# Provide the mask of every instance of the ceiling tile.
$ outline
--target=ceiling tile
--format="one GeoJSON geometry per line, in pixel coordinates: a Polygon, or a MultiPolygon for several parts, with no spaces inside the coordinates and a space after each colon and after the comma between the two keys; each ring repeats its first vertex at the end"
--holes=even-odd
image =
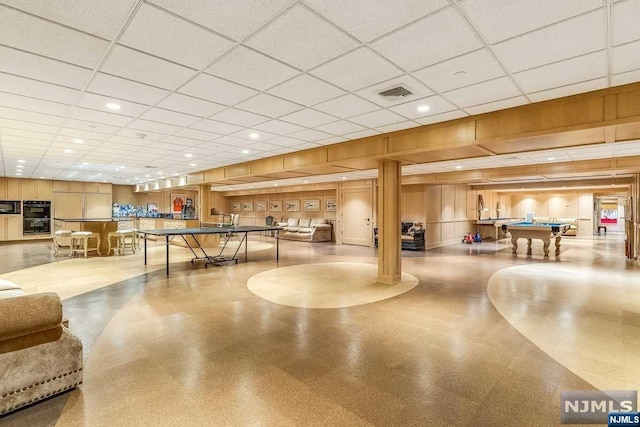
{"type": "Polygon", "coordinates": [[[608,85],[607,78],[602,78],[565,86],[535,93],[530,93],[527,95],[532,102],[537,102],[576,94],[596,90],[605,88],[608,85]]]}
{"type": "Polygon", "coordinates": [[[73,0],[58,0],[54,2],[43,1],[2,0],[3,3],[62,24],[108,39],[115,37],[118,31],[125,21],[136,0],[93,0],[89,2],[80,2],[73,0]]]}
{"type": "Polygon", "coordinates": [[[568,20],[522,36],[494,45],[493,50],[500,61],[510,72],[516,72],[562,60],[606,48],[604,25],[605,21],[602,9],[582,16],[568,20]]]}
{"type": "Polygon", "coordinates": [[[277,120],[272,120],[255,126],[255,129],[270,132],[276,134],[285,135],[305,129],[303,127],[290,123],[277,120]]]}
{"type": "Polygon", "coordinates": [[[385,133],[408,129],[411,128],[415,127],[420,126],[420,124],[413,121],[405,121],[403,122],[397,123],[376,128],[377,131],[385,133]]]}
{"type": "Polygon", "coordinates": [[[434,0],[430,1],[418,0],[380,0],[373,2],[362,2],[346,0],[333,1],[315,0],[306,0],[305,3],[361,41],[370,41],[411,22],[449,4],[446,0],[434,0]]]}
{"type": "Polygon", "coordinates": [[[230,52],[206,70],[207,73],[251,87],[260,90],[265,90],[293,77],[300,72],[298,70],[243,46],[242,45],[230,52]]]}
{"type": "Polygon", "coordinates": [[[223,80],[219,78],[204,74],[200,74],[188,83],[178,90],[179,92],[221,104],[228,105],[233,105],[258,93],[254,90],[223,80]]]}
{"type": "Polygon", "coordinates": [[[370,129],[365,130],[345,135],[343,136],[347,138],[350,140],[356,139],[363,138],[379,134],[380,132],[370,129]]]}
{"type": "Polygon", "coordinates": [[[340,55],[356,47],[357,43],[351,38],[343,33],[302,6],[296,5],[283,14],[279,16],[267,26],[251,37],[246,44],[256,49],[295,67],[304,70],[308,70],[340,55]]]}
{"type": "MultiPolygon", "coordinates": [[[[323,145],[330,145],[342,142],[344,142],[348,141],[348,139],[343,137],[336,136],[316,141],[315,142],[316,144],[323,145]]],[[[317,182],[322,182],[322,180],[318,180],[317,182]]]]}
{"type": "Polygon", "coordinates": [[[307,74],[303,74],[288,81],[268,91],[270,93],[300,104],[307,106],[311,106],[316,104],[341,95],[345,93],[344,91],[307,74]]]}
{"type": "Polygon", "coordinates": [[[233,46],[232,42],[207,30],[146,4],[142,4],[119,41],[122,44],[199,70],[205,67],[233,46]]]}
{"type": "Polygon", "coordinates": [[[346,118],[372,111],[379,109],[377,105],[352,94],[348,94],[317,105],[313,108],[341,118],[346,118]]]}
{"type": "Polygon", "coordinates": [[[170,93],[165,90],[102,73],[97,73],[87,90],[95,93],[150,105],[155,104],[170,93]]]}
{"type": "Polygon", "coordinates": [[[6,47],[0,45],[0,55],[3,59],[0,63],[0,72],[5,72],[47,82],[53,83],[77,89],[82,89],[89,79],[91,75],[91,71],[83,68],[6,47]]]}
{"type": "Polygon", "coordinates": [[[350,118],[350,121],[354,122],[366,127],[374,128],[391,124],[401,122],[407,120],[405,118],[391,111],[385,110],[378,110],[373,112],[368,113],[350,118]]]}
{"type": "Polygon", "coordinates": [[[101,71],[133,80],[139,82],[144,83],[171,90],[176,88],[188,80],[195,73],[192,70],[146,54],[138,52],[122,46],[115,46],[102,67],[101,71]]]}
{"type": "Polygon", "coordinates": [[[415,119],[427,116],[439,114],[457,109],[455,106],[440,96],[437,95],[426,98],[415,100],[407,103],[394,106],[388,109],[410,119],[415,119]],[[419,111],[417,107],[423,107],[428,106],[429,107],[428,111],[419,111]]]}
{"type": "Polygon", "coordinates": [[[247,144],[247,149],[251,151],[258,150],[258,151],[269,152],[277,150],[282,148],[281,146],[263,142],[251,142],[247,144]]]}
{"type": "Polygon", "coordinates": [[[120,129],[120,126],[115,126],[107,124],[70,118],[65,121],[65,127],[60,129],[59,133],[62,135],[69,135],[86,139],[102,140],[110,135],[117,133],[120,129]]]}
{"type": "Polygon", "coordinates": [[[422,98],[433,94],[433,91],[429,89],[416,79],[408,75],[406,75],[401,77],[384,82],[356,92],[358,96],[359,96],[386,108],[390,106],[405,103],[414,99],[422,98]],[[397,99],[386,99],[379,95],[380,92],[397,87],[402,85],[414,94],[407,97],[400,97],[397,99]]]}
{"type": "Polygon", "coordinates": [[[468,114],[463,111],[459,110],[449,112],[417,119],[415,121],[423,125],[427,125],[435,123],[446,122],[444,121],[452,120],[468,116],[468,114]]]}
{"type": "Polygon", "coordinates": [[[357,124],[342,120],[330,123],[316,127],[316,129],[325,132],[335,135],[341,135],[355,132],[364,130],[365,128],[357,124]]]}
{"type": "Polygon", "coordinates": [[[327,133],[311,129],[307,129],[302,131],[293,133],[294,134],[289,135],[290,137],[309,142],[318,141],[333,136],[327,133]]]}
{"type": "Polygon", "coordinates": [[[310,109],[306,109],[288,115],[281,118],[284,121],[291,122],[298,125],[311,128],[327,123],[331,122],[336,120],[336,118],[321,112],[310,109]]]}
{"type": "Polygon", "coordinates": [[[594,53],[548,65],[513,74],[514,81],[522,88],[525,93],[535,92],[568,85],[607,76],[607,51],[600,51],[594,53]]]}
{"type": "Polygon", "coordinates": [[[123,127],[125,126],[133,120],[133,118],[121,115],[114,114],[77,107],[72,112],[70,116],[72,118],[89,122],[93,122],[102,123],[114,126],[123,127]]]}
{"type": "Polygon", "coordinates": [[[171,124],[160,123],[152,121],[140,119],[137,119],[127,126],[128,128],[136,130],[147,131],[153,132],[161,134],[172,134],[180,130],[181,127],[170,125],[171,124]]]}
{"type": "Polygon", "coordinates": [[[303,106],[287,101],[265,93],[261,93],[254,97],[237,104],[236,107],[247,111],[251,111],[257,113],[270,117],[278,117],[304,108],[303,106]]]}
{"type": "Polygon", "coordinates": [[[481,34],[492,44],[551,24],[583,13],[602,6],[602,0],[591,0],[560,2],[553,0],[517,1],[489,0],[462,0],[462,6],[470,20],[478,29],[481,34]]]}
{"type": "MultiPolygon", "coordinates": [[[[0,127],[7,129],[27,130],[28,131],[45,133],[56,134],[58,128],[57,126],[53,126],[27,122],[23,121],[0,118],[0,127]]],[[[0,133],[0,138],[2,136],[0,133]]]]}
{"type": "Polygon", "coordinates": [[[225,106],[178,93],[173,93],[156,105],[159,107],[170,110],[189,114],[200,117],[207,117],[220,111],[226,108],[225,106]]]}
{"type": "Polygon", "coordinates": [[[110,113],[115,114],[135,117],[145,112],[149,107],[146,105],[121,100],[116,98],[85,92],[77,103],[78,106],[95,110],[101,110],[106,111],[106,104],[111,103],[117,103],[122,108],[116,111],[108,110],[110,113]]]}
{"type": "Polygon", "coordinates": [[[44,140],[45,141],[50,141],[54,138],[55,134],[50,133],[36,132],[18,129],[14,129],[2,127],[0,134],[0,140],[5,140],[5,138],[10,136],[27,138],[44,140]]]}
{"type": "MultiPolygon", "coordinates": [[[[32,98],[1,92],[0,93],[0,106],[11,107],[24,110],[41,113],[62,116],[66,116],[72,108],[68,105],[48,101],[40,100],[39,102],[35,102],[32,98]]],[[[12,118],[8,116],[4,116],[2,117],[12,118]]]]}
{"type": "Polygon", "coordinates": [[[431,65],[482,47],[482,43],[477,37],[466,22],[453,7],[449,7],[389,35],[373,43],[372,47],[407,71],[411,71],[431,65]],[[430,46],[426,50],[424,46],[430,46]]]}
{"type": "Polygon", "coordinates": [[[41,124],[58,126],[64,124],[64,117],[21,110],[8,107],[3,107],[1,102],[0,105],[0,117],[7,119],[11,119],[35,122],[41,124]]]}
{"type": "Polygon", "coordinates": [[[362,47],[346,54],[338,58],[311,71],[312,74],[340,87],[349,91],[357,90],[404,74],[404,72],[368,48],[362,47]],[[344,71],[349,69],[349,73],[344,71]]]}
{"type": "Polygon", "coordinates": [[[92,68],[98,64],[108,47],[108,43],[100,39],[5,7],[0,7],[0,39],[3,45],[12,47],[74,64],[92,68]]]}
{"type": "Polygon", "coordinates": [[[189,126],[201,120],[202,118],[180,113],[159,108],[153,108],[140,116],[140,118],[183,127],[189,126]]]}
{"type": "Polygon", "coordinates": [[[238,131],[242,129],[242,126],[238,126],[213,120],[203,120],[191,126],[191,128],[210,132],[223,135],[227,135],[238,131]]]}
{"type": "Polygon", "coordinates": [[[268,117],[263,116],[245,111],[232,108],[229,108],[213,115],[211,119],[226,123],[230,123],[236,125],[246,127],[251,127],[260,123],[267,121],[268,117]]]}
{"type": "Polygon", "coordinates": [[[186,137],[184,138],[189,138],[201,141],[208,141],[219,138],[222,135],[215,133],[202,131],[197,129],[185,128],[175,134],[175,136],[186,137]]]}
{"type": "Polygon", "coordinates": [[[151,0],[150,2],[199,24],[236,40],[242,39],[255,31],[275,15],[294,2],[292,0],[238,0],[231,2],[224,0],[182,0],[178,2],[174,0],[151,0]]]}
{"type": "Polygon", "coordinates": [[[3,73],[0,73],[0,91],[12,93],[40,99],[69,104],[73,104],[80,93],[79,91],[48,83],[39,82],[31,79],[25,78],[3,73]]]}
{"type": "Polygon", "coordinates": [[[613,24],[613,44],[617,45],[640,39],[640,27],[637,22],[640,22],[640,3],[635,0],[627,0],[625,1],[617,1],[611,5],[611,12],[613,24]]]}
{"type": "Polygon", "coordinates": [[[230,136],[239,138],[243,138],[249,141],[257,142],[269,140],[277,136],[277,135],[266,132],[258,131],[254,129],[245,129],[238,132],[231,134],[230,136]],[[249,135],[255,135],[253,137],[249,135]]]}
{"type": "Polygon", "coordinates": [[[475,105],[483,104],[517,96],[521,94],[517,87],[513,83],[509,77],[502,77],[493,80],[454,90],[443,94],[444,97],[461,108],[464,108],[475,105]]]}
{"type": "Polygon", "coordinates": [[[142,141],[150,142],[157,141],[165,137],[165,134],[153,132],[154,131],[146,130],[142,131],[137,129],[130,129],[126,128],[118,131],[116,135],[129,138],[139,139],[142,141]]]}
{"type": "Polygon", "coordinates": [[[302,143],[302,140],[289,137],[285,136],[279,136],[268,141],[272,144],[275,144],[284,147],[290,147],[298,145],[302,143]]]}
{"type": "Polygon", "coordinates": [[[480,114],[488,112],[495,111],[518,106],[523,105],[530,102],[523,96],[517,96],[512,98],[511,98],[489,103],[466,108],[465,109],[468,113],[473,115],[480,114]]]}
{"type": "Polygon", "coordinates": [[[625,73],[618,74],[611,76],[611,82],[612,86],[616,86],[640,81],[640,70],[636,70],[625,73]]]}
{"type": "Polygon", "coordinates": [[[612,70],[614,74],[617,74],[633,70],[640,69],[640,40],[639,41],[616,47],[612,49],[612,70]]]}
{"type": "Polygon", "coordinates": [[[425,84],[438,92],[442,92],[492,79],[501,76],[505,74],[500,65],[487,49],[481,49],[412,73],[417,78],[425,84]]]}

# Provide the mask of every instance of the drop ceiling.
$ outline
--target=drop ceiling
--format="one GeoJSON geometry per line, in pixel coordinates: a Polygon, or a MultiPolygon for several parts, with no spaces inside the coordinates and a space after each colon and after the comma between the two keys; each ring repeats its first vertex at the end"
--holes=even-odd
{"type": "MultiPolygon", "coordinates": [[[[640,2],[635,0],[589,0],[558,2],[554,0],[412,0],[338,1],[246,0],[233,2],[220,0],[129,0],[55,1],[0,0],[0,175],[30,178],[89,180],[131,184],[228,165],[623,84],[640,81],[640,2]],[[400,84],[409,89],[414,95],[390,101],[377,94],[400,84]],[[106,104],[117,104],[118,110],[109,109],[106,104]]],[[[589,147],[545,153],[515,154],[404,167],[405,174],[465,168],[480,168],[539,163],[552,156],[561,161],[622,155],[638,149],[635,145],[616,148],[607,144],[602,153],[589,147]]]]}

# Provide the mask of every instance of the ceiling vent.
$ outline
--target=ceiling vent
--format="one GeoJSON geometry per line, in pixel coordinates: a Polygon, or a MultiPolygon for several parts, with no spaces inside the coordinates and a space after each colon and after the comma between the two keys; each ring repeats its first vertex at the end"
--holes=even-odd
{"type": "Polygon", "coordinates": [[[384,90],[378,93],[381,97],[389,101],[393,101],[411,96],[413,92],[403,85],[400,85],[395,87],[384,90]]]}

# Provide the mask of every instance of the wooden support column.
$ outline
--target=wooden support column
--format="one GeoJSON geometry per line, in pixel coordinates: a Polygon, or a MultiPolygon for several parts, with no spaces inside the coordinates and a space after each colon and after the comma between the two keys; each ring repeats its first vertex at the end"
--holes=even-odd
{"type": "Polygon", "coordinates": [[[377,214],[378,236],[378,281],[387,284],[395,284],[401,282],[401,215],[400,211],[401,205],[401,166],[398,160],[379,160],[378,175],[378,207],[377,214]]]}

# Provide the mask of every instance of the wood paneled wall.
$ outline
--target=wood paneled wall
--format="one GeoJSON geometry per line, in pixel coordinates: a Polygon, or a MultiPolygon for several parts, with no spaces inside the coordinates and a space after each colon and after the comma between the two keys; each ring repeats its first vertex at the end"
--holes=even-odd
{"type": "Polygon", "coordinates": [[[593,193],[589,192],[564,192],[560,193],[550,192],[544,192],[540,193],[530,193],[508,194],[510,202],[510,208],[513,216],[525,218],[527,212],[534,212],[535,216],[558,217],[578,218],[578,235],[592,235],[594,230],[593,217],[594,213],[593,208],[593,193]]]}

